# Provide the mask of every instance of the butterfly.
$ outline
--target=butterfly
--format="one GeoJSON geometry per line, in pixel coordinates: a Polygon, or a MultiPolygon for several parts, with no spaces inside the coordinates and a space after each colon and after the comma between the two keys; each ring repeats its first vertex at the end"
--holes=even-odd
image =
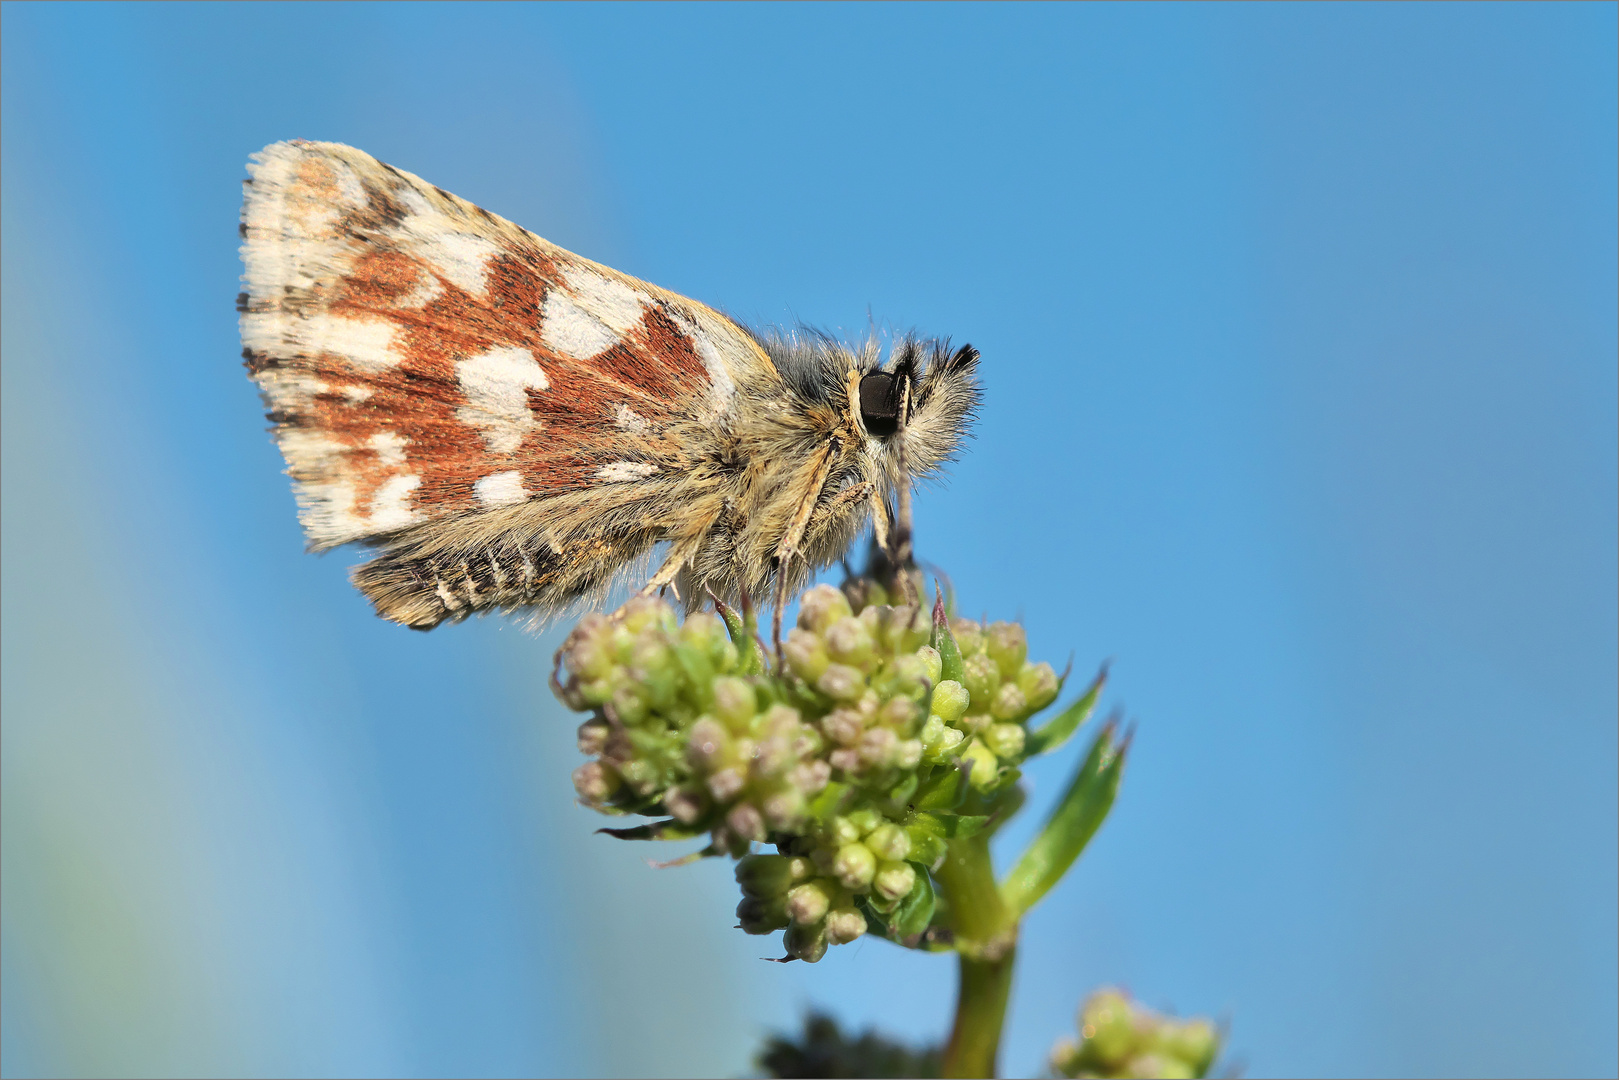
{"type": "Polygon", "coordinates": [[[909,560],[909,484],[937,473],[959,448],[980,400],[976,349],[906,336],[883,357],[874,339],[852,347],[815,332],[754,332],[713,309],[573,254],[469,202],[344,144],[288,140],[252,155],[241,217],[243,290],[238,299],[244,364],[261,391],[290,475],[311,551],[357,542],[377,552],[351,575],[381,617],[420,630],[488,610],[532,610],[543,617],[598,601],[664,544],[665,555],[645,590],[672,589],[688,603],[775,594],[776,626],[787,594],[842,555],[869,522],[889,554],[909,560]]]}

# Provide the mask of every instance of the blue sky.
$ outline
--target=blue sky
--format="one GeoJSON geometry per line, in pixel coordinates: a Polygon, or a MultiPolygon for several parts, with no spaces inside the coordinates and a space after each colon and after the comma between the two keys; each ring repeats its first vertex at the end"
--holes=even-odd
{"type": "MultiPolygon", "coordinates": [[[[345,581],[350,555],[305,556],[278,456],[237,358],[235,220],[247,154],[289,136],[347,141],[600,261],[755,321],[945,333],[982,349],[986,404],[972,449],[918,508],[921,553],[949,569],[968,607],[1027,621],[1033,654],[1085,668],[1113,658],[1112,701],[1140,723],[1136,751],[1115,814],[1074,872],[1028,919],[1004,1058],[1011,1074],[1031,1075],[1090,988],[1122,982],[1150,1004],[1223,1017],[1248,1075],[1590,1075],[1616,1072],[1616,984],[1616,217],[1615,5],[993,6],[44,5],[0,5],[3,252],[3,871],[0,1064],[6,1074],[741,1074],[762,1032],[791,1025],[810,1003],[915,1040],[942,1035],[954,990],[950,964],[867,941],[813,966],[760,964],[769,949],[731,928],[734,887],[718,864],[654,872],[571,802],[572,722],[544,688],[554,642],[492,619],[415,635],[378,622],[345,581]]],[[[1071,762],[1031,770],[1035,818],[1071,762]]]]}

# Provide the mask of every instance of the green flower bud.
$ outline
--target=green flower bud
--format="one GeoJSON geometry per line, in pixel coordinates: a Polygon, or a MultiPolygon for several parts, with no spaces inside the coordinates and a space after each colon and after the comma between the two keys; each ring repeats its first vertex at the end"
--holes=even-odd
{"type": "Polygon", "coordinates": [[[1190,1066],[1178,1059],[1161,1053],[1149,1052],[1133,1056],[1125,1065],[1123,1075],[1131,1077],[1150,1077],[1159,1080],[1191,1080],[1198,1075],[1190,1066]]]}
{"type": "Polygon", "coordinates": [[[1000,684],[1000,670],[991,658],[982,653],[964,657],[963,666],[964,672],[962,681],[971,696],[972,702],[979,707],[978,711],[987,711],[987,707],[1000,684]]]}
{"type": "Polygon", "coordinates": [[[858,841],[863,834],[858,823],[847,816],[836,816],[827,821],[823,827],[823,839],[835,849],[858,841]]]}
{"type": "Polygon", "coordinates": [[[869,807],[865,807],[854,811],[847,815],[846,819],[857,832],[857,838],[863,838],[884,824],[885,819],[879,812],[869,807]]]}
{"type": "Polygon", "coordinates": [[[734,806],[726,815],[726,825],[733,835],[744,840],[756,842],[763,841],[767,834],[766,822],[759,808],[748,802],[741,802],[734,806]]]}
{"type": "Polygon", "coordinates": [[[1108,988],[1096,992],[1082,1005],[1079,1015],[1079,1029],[1084,1041],[1082,1050],[1086,1055],[1105,1067],[1115,1069],[1134,1053],[1137,1036],[1132,1009],[1128,998],[1117,989],[1108,988]]]}
{"type": "Polygon", "coordinates": [[[858,669],[839,663],[831,663],[814,684],[821,692],[838,701],[856,701],[867,691],[865,675],[858,669]]]}
{"type": "Polygon", "coordinates": [[[616,614],[620,619],[623,628],[632,635],[637,634],[645,628],[661,626],[673,630],[673,613],[669,606],[655,597],[643,596],[635,596],[625,603],[616,614]]]}
{"type": "Polygon", "coordinates": [[[866,731],[862,737],[858,750],[860,760],[869,767],[879,769],[895,764],[900,738],[889,728],[876,728],[866,731]]]}
{"type": "Polygon", "coordinates": [[[806,801],[802,792],[795,787],[787,786],[770,793],[761,801],[760,806],[764,819],[770,827],[779,831],[789,831],[798,825],[803,815],[806,801]]]}
{"type": "Polygon", "coordinates": [[[1072,1038],[1064,1036],[1058,1039],[1051,1050],[1049,1058],[1052,1072],[1060,1076],[1076,1077],[1081,1065],[1079,1045],[1072,1038]]]}
{"type": "Polygon", "coordinates": [[[684,785],[666,792],[663,798],[664,805],[669,814],[677,820],[685,824],[692,824],[701,818],[709,805],[707,798],[700,789],[684,785]]]}
{"type": "Polygon", "coordinates": [[[886,823],[879,826],[864,838],[863,842],[880,860],[893,861],[903,861],[909,856],[911,848],[910,838],[902,828],[892,823],[886,823]]]}
{"type": "Polygon", "coordinates": [[[814,587],[805,592],[800,599],[799,626],[807,630],[822,633],[835,622],[853,614],[848,600],[841,591],[829,585],[823,584],[814,587]]]}
{"type": "Polygon", "coordinates": [[[771,897],[784,895],[792,884],[793,861],[791,857],[778,854],[758,854],[747,856],[737,862],[734,873],[736,880],[745,895],[759,897],[771,897]]]}
{"type": "Polygon", "coordinates": [[[746,730],[756,712],[756,697],[752,686],[740,678],[725,676],[714,679],[712,684],[713,700],[712,713],[731,730],[740,733],[746,730]]]}
{"type": "Polygon", "coordinates": [[[577,736],[577,744],[581,753],[592,756],[600,754],[605,747],[611,731],[610,725],[604,719],[594,718],[579,725],[577,736]]]}
{"type": "Polygon", "coordinates": [[[886,860],[880,863],[872,882],[874,890],[880,895],[892,900],[900,899],[909,893],[916,883],[915,870],[907,862],[886,860]]]}
{"type": "Polygon", "coordinates": [[[929,683],[935,686],[940,680],[942,669],[942,659],[938,651],[931,646],[923,645],[915,653],[923,662],[929,683]]]}
{"type": "Polygon", "coordinates": [[[609,766],[599,761],[590,761],[576,768],[572,774],[573,783],[581,801],[590,806],[600,806],[617,791],[621,783],[620,775],[609,766]]]}
{"type": "Polygon", "coordinates": [[[885,691],[892,696],[918,701],[925,700],[933,684],[926,661],[921,657],[913,653],[900,655],[890,664],[884,684],[885,691]]]}
{"type": "Polygon", "coordinates": [[[879,712],[878,722],[900,734],[909,734],[915,731],[923,721],[925,715],[921,706],[908,698],[896,697],[885,704],[879,712]]]}
{"type": "Polygon", "coordinates": [[[1060,691],[1060,681],[1049,663],[1042,662],[1038,664],[1025,664],[1018,676],[1018,685],[1024,695],[1028,711],[1037,712],[1055,701],[1060,691]]]}
{"type": "Polygon", "coordinates": [[[694,768],[707,772],[719,768],[728,756],[732,739],[728,731],[716,720],[706,716],[698,719],[692,728],[687,741],[687,759],[694,768]]]}
{"type": "Polygon", "coordinates": [[[922,754],[922,745],[919,739],[901,739],[897,744],[891,759],[892,766],[901,770],[914,770],[920,762],[922,754]]]}
{"type": "Polygon", "coordinates": [[[839,848],[833,861],[832,870],[835,877],[846,888],[857,891],[864,890],[872,881],[877,869],[877,861],[870,849],[859,843],[849,843],[839,848]]]}
{"type": "Polygon", "coordinates": [[[1165,1054],[1181,1062],[1191,1071],[1184,1075],[1201,1076],[1208,1070],[1219,1050],[1219,1034],[1214,1025],[1206,1019],[1199,1018],[1179,1023],[1170,1021],[1163,1024],[1158,1033],[1156,1041],[1158,1048],[1165,1054]]]}
{"type": "Polygon", "coordinates": [[[699,612],[689,615],[680,629],[679,637],[682,642],[700,651],[712,662],[721,657],[729,644],[729,635],[722,620],[712,613],[699,612]]]}
{"type": "Polygon", "coordinates": [[[985,745],[999,758],[1010,760],[1018,757],[1024,749],[1026,738],[1026,731],[1021,725],[1010,723],[996,723],[989,726],[981,736],[985,745]]]}
{"type": "Polygon", "coordinates": [[[806,797],[813,796],[825,788],[831,778],[831,766],[827,761],[804,761],[794,767],[788,774],[788,782],[806,797]]]}
{"type": "Polygon", "coordinates": [[[791,670],[806,682],[815,683],[825,671],[831,660],[824,642],[817,634],[800,628],[794,628],[789,633],[783,647],[783,652],[791,670]]]}
{"type": "Polygon", "coordinates": [[[788,956],[810,963],[816,963],[824,956],[828,943],[824,926],[820,924],[809,925],[795,924],[788,927],[784,935],[783,942],[788,956]]]}
{"type": "Polygon", "coordinates": [[[649,713],[649,705],[644,691],[638,684],[625,684],[620,686],[612,693],[611,706],[620,721],[629,726],[638,725],[645,720],[649,713]]]}
{"type": "Polygon", "coordinates": [[[1027,703],[1022,691],[1015,683],[1007,682],[999,687],[991,701],[989,712],[995,719],[1003,721],[1013,721],[1025,715],[1027,711],[1027,703]]]}
{"type": "Polygon", "coordinates": [[[818,923],[824,918],[831,906],[834,896],[832,884],[819,878],[791,888],[786,895],[785,912],[794,924],[809,925],[818,923]]]}
{"type": "Polygon", "coordinates": [[[615,660],[611,646],[610,634],[611,626],[607,617],[598,613],[591,613],[582,618],[563,645],[563,657],[568,671],[586,681],[598,679],[606,675],[614,664],[615,660]]]}
{"type": "Polygon", "coordinates": [[[790,922],[785,912],[780,898],[764,898],[756,896],[744,896],[735,911],[744,933],[756,935],[768,934],[788,926],[790,922]]]}
{"type": "Polygon", "coordinates": [[[824,924],[828,942],[833,945],[845,944],[854,941],[866,932],[866,917],[855,907],[841,907],[832,910],[827,914],[824,924]]]}
{"type": "Polygon", "coordinates": [[[828,653],[834,661],[865,671],[869,670],[875,659],[875,643],[874,636],[863,619],[850,616],[839,620],[831,625],[823,635],[828,653]]]}
{"type": "Polygon", "coordinates": [[[842,746],[852,746],[858,743],[865,730],[865,719],[858,711],[848,708],[838,708],[821,719],[821,732],[831,741],[842,746]]]}
{"type": "Polygon", "coordinates": [[[987,654],[995,661],[1003,677],[1009,679],[1016,678],[1023,666],[1027,653],[1027,642],[1025,629],[1017,623],[997,622],[987,626],[985,633],[985,646],[987,654]]]}
{"type": "Polygon", "coordinates": [[[946,726],[942,719],[932,715],[924,725],[920,734],[922,757],[931,763],[938,764],[952,758],[967,736],[962,731],[946,726]]]}
{"type": "Polygon", "coordinates": [[[610,676],[583,683],[578,688],[578,695],[585,705],[594,707],[603,705],[610,700],[613,692],[618,684],[610,676]]]}
{"type": "Polygon", "coordinates": [[[961,754],[961,759],[965,762],[970,762],[972,766],[969,781],[973,787],[984,792],[994,786],[998,777],[999,763],[995,754],[976,738],[971,740],[961,754]]]}
{"type": "Polygon", "coordinates": [[[652,794],[659,786],[662,779],[661,772],[654,762],[643,759],[632,759],[618,764],[617,768],[626,786],[638,795],[644,796],[652,794]]]}
{"type": "Polygon", "coordinates": [[[983,629],[978,623],[968,619],[957,618],[951,620],[952,634],[963,657],[983,652],[984,647],[983,629]]]}
{"type": "Polygon", "coordinates": [[[934,688],[930,705],[931,714],[938,716],[947,723],[955,723],[966,713],[970,699],[967,689],[955,680],[946,680],[938,683],[934,688]]]}
{"type": "Polygon", "coordinates": [[[707,785],[710,792],[716,800],[722,804],[728,803],[738,795],[746,784],[741,770],[733,766],[719,770],[708,778],[707,785]]]}
{"type": "Polygon", "coordinates": [[[932,625],[931,612],[925,603],[912,607],[900,609],[902,629],[896,640],[897,651],[913,652],[926,645],[932,635],[932,625]]]}

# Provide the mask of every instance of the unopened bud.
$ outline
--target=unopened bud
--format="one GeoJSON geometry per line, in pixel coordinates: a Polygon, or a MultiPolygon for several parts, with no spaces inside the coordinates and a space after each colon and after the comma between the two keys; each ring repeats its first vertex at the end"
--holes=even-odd
{"type": "Polygon", "coordinates": [[[844,701],[857,701],[867,690],[865,675],[858,669],[839,663],[831,663],[816,681],[815,685],[823,693],[835,700],[844,701]]]}
{"type": "Polygon", "coordinates": [[[823,584],[814,587],[804,593],[800,599],[799,624],[804,629],[821,633],[836,621],[852,614],[848,600],[841,591],[829,585],[823,584]]]}
{"type": "Polygon", "coordinates": [[[707,785],[714,798],[721,803],[728,803],[739,794],[746,782],[740,770],[732,767],[720,770],[709,777],[707,785]]]}
{"type": "Polygon", "coordinates": [[[981,791],[990,789],[997,782],[999,765],[996,755],[975,737],[961,753],[961,761],[972,764],[968,780],[973,787],[981,791]]]}
{"type": "Polygon", "coordinates": [[[680,637],[683,642],[702,651],[712,661],[717,660],[726,653],[726,647],[730,645],[728,633],[721,619],[709,612],[699,612],[689,615],[680,630],[680,637]]]}
{"type": "Polygon", "coordinates": [[[717,768],[726,758],[730,742],[730,735],[719,722],[709,717],[700,717],[693,726],[687,740],[687,759],[695,768],[706,771],[717,768]]]}
{"type": "Polygon", "coordinates": [[[989,712],[996,720],[1011,721],[1023,717],[1027,712],[1026,700],[1017,683],[1006,682],[999,687],[991,701],[989,712]]]}
{"type": "Polygon", "coordinates": [[[1199,1018],[1184,1022],[1166,1022],[1160,1029],[1156,1041],[1161,1052],[1183,1063],[1189,1071],[1182,1075],[1202,1076],[1212,1064],[1219,1048],[1219,1035],[1214,1025],[1206,1019],[1199,1018]]]}
{"type": "Polygon", "coordinates": [[[814,760],[801,762],[788,773],[788,781],[805,796],[813,796],[825,788],[831,778],[831,766],[827,761],[814,760]]]}
{"type": "Polygon", "coordinates": [[[864,890],[872,881],[877,869],[877,861],[870,849],[859,843],[851,843],[839,848],[832,864],[833,874],[844,887],[854,890],[864,890]]]}
{"type": "Polygon", "coordinates": [[[851,746],[857,744],[864,731],[865,719],[858,711],[848,708],[840,708],[834,710],[821,720],[821,730],[827,738],[840,745],[851,746]]]}
{"type": "Polygon", "coordinates": [[[865,837],[882,825],[885,820],[881,813],[869,807],[865,807],[854,811],[847,815],[847,820],[857,832],[858,837],[865,837]]]}
{"type": "Polygon", "coordinates": [[[824,918],[832,903],[833,893],[830,883],[820,880],[813,880],[792,888],[788,891],[785,906],[785,910],[791,921],[797,924],[817,924],[824,918]]]}
{"type": "Polygon", "coordinates": [[[924,701],[934,681],[929,675],[928,666],[922,658],[914,654],[898,656],[891,665],[884,689],[891,695],[916,701],[924,701]]]}
{"type": "Polygon", "coordinates": [[[910,839],[903,829],[893,823],[885,823],[875,829],[864,838],[863,842],[880,860],[903,861],[908,857],[911,847],[910,839]]]}
{"type": "Polygon", "coordinates": [[[891,900],[897,900],[908,894],[915,885],[915,871],[908,863],[899,861],[883,861],[879,865],[872,882],[874,890],[880,895],[891,900]]]}
{"type": "Polygon", "coordinates": [[[1109,988],[1096,992],[1082,1005],[1079,1015],[1079,1029],[1084,1041],[1085,1052],[1104,1065],[1113,1069],[1124,1063],[1135,1049],[1136,1035],[1131,1006],[1127,997],[1117,990],[1109,988]]]}
{"type": "Polygon", "coordinates": [[[768,934],[789,925],[789,920],[778,897],[773,899],[754,896],[744,896],[735,911],[744,932],[755,935],[768,934]]]}
{"type": "Polygon", "coordinates": [[[1021,725],[1010,723],[996,723],[989,726],[984,732],[981,737],[985,745],[999,758],[1007,760],[1017,758],[1023,751],[1026,739],[1026,731],[1021,725]]]}
{"type": "Polygon", "coordinates": [[[803,814],[805,801],[801,792],[793,787],[785,787],[771,793],[762,800],[761,809],[765,820],[771,828],[782,831],[788,831],[799,822],[803,814]]]}
{"type": "Polygon", "coordinates": [[[733,834],[742,839],[756,842],[765,840],[767,834],[765,818],[759,809],[749,802],[741,802],[734,806],[726,815],[726,824],[733,834]]]}
{"type": "Polygon", "coordinates": [[[996,662],[1004,678],[1013,679],[1019,674],[1027,656],[1027,641],[1025,629],[1017,623],[997,622],[989,625],[985,633],[985,646],[987,654],[996,662]]]}
{"type": "Polygon", "coordinates": [[[823,838],[830,845],[835,848],[858,841],[863,834],[859,824],[848,816],[836,816],[827,821],[823,827],[823,838]]]}
{"type": "Polygon", "coordinates": [[[993,696],[1000,684],[1000,670],[991,658],[981,653],[964,657],[962,682],[970,694],[972,701],[979,709],[983,709],[993,700],[993,696]]]}
{"type": "Polygon", "coordinates": [[[916,654],[922,661],[930,684],[936,685],[940,679],[942,671],[942,659],[938,651],[930,646],[924,645],[916,650],[916,654]]]}
{"type": "Polygon", "coordinates": [[[707,808],[708,802],[702,791],[691,787],[684,786],[670,790],[665,794],[663,801],[666,809],[672,817],[684,824],[691,824],[700,819],[707,808]]]}
{"type": "Polygon", "coordinates": [[[1056,700],[1060,689],[1060,681],[1049,663],[1043,662],[1036,664],[1025,664],[1018,677],[1018,685],[1024,694],[1027,711],[1037,712],[1056,700]]]}
{"type": "Polygon", "coordinates": [[[866,917],[855,907],[842,907],[830,911],[826,917],[824,923],[827,940],[832,945],[846,944],[855,940],[866,932],[866,917]]]}
{"type": "Polygon", "coordinates": [[[863,620],[855,617],[846,617],[832,624],[823,634],[829,654],[834,661],[868,671],[874,659],[874,636],[863,620]]]}
{"type": "Polygon", "coordinates": [[[931,714],[938,716],[947,723],[955,723],[966,713],[969,703],[969,694],[962,684],[953,680],[946,680],[938,683],[934,688],[930,705],[931,714]]]}
{"type": "Polygon", "coordinates": [[[590,761],[576,768],[572,774],[573,783],[582,802],[592,806],[601,804],[613,795],[620,785],[620,776],[610,767],[599,761],[590,761]]]}
{"type": "Polygon", "coordinates": [[[912,738],[900,740],[895,747],[891,760],[893,767],[902,770],[912,770],[916,768],[920,761],[922,754],[922,744],[920,740],[912,738]]]}
{"type": "Polygon", "coordinates": [[[735,879],[746,896],[769,897],[784,895],[792,884],[793,861],[791,857],[777,854],[759,854],[747,856],[737,862],[735,869],[735,879]]]}
{"type": "Polygon", "coordinates": [[[947,725],[938,716],[931,716],[924,725],[920,733],[922,756],[934,763],[940,763],[954,756],[957,749],[967,737],[963,732],[947,725]]]}
{"type": "Polygon", "coordinates": [[[743,732],[756,713],[756,700],[753,688],[740,678],[726,676],[714,679],[712,684],[713,698],[713,714],[732,731],[743,732]]]}
{"type": "Polygon", "coordinates": [[[812,925],[796,924],[789,926],[784,935],[783,942],[788,956],[810,963],[816,963],[824,956],[828,943],[824,926],[818,923],[812,925]]]}
{"type": "Polygon", "coordinates": [[[649,712],[649,706],[642,688],[633,684],[624,684],[616,688],[611,699],[611,706],[620,721],[626,725],[635,726],[645,720],[649,712]]]}
{"type": "Polygon", "coordinates": [[[978,623],[970,619],[956,618],[951,621],[952,634],[963,657],[983,652],[984,646],[983,628],[978,623]]]}
{"type": "Polygon", "coordinates": [[[581,753],[592,756],[600,754],[605,747],[611,731],[610,725],[604,720],[597,718],[586,721],[579,726],[577,734],[577,744],[581,753]]]}
{"type": "Polygon", "coordinates": [[[877,728],[866,731],[863,735],[858,749],[860,758],[867,765],[877,768],[886,767],[894,763],[896,749],[900,740],[893,730],[886,728],[877,728]]]}
{"type": "Polygon", "coordinates": [[[830,660],[824,641],[815,633],[799,628],[793,628],[783,645],[783,652],[792,671],[805,681],[813,683],[825,672],[830,660]]]}

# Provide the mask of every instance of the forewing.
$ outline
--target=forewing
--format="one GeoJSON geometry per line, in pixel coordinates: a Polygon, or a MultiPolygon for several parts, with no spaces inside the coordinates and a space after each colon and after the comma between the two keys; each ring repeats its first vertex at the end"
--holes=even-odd
{"type": "Polygon", "coordinates": [[[681,425],[720,423],[733,406],[737,385],[777,377],[763,353],[734,323],[709,308],[583,259],[417,178],[340,144],[283,141],[253,156],[242,215],[245,293],[239,298],[244,358],[263,393],[299,499],[301,519],[313,549],[386,536],[447,515],[474,513],[604,484],[631,483],[687,465],[681,425]]]}

